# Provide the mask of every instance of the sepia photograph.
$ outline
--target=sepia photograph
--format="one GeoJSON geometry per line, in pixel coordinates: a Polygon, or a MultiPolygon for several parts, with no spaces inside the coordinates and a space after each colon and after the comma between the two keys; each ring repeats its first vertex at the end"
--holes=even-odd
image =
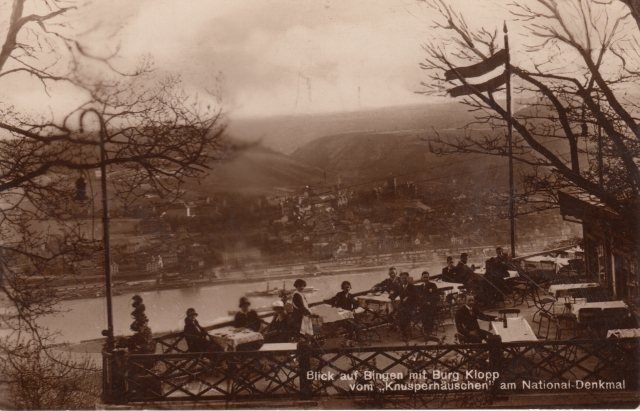
{"type": "Polygon", "coordinates": [[[489,408],[538,409],[638,408],[640,399],[640,0],[31,0],[0,0],[0,410],[80,410],[489,408]]]}

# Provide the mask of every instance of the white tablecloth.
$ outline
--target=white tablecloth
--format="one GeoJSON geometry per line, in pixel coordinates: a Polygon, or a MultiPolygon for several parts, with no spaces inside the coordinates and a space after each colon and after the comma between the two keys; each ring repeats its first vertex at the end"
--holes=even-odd
{"type": "Polygon", "coordinates": [[[592,287],[596,287],[599,285],[596,283],[580,283],[578,284],[557,284],[549,286],[549,292],[557,298],[559,293],[563,291],[574,289],[587,288],[592,287]]]}
{"type": "MultiPolygon", "coordinates": [[[[486,267],[482,266],[484,267],[477,268],[474,272],[475,274],[484,275],[486,274],[486,267]]],[[[515,270],[508,270],[509,275],[510,276],[505,278],[514,278],[519,277],[519,275],[517,271],[515,270]]]]}
{"type": "Polygon", "coordinates": [[[463,284],[449,282],[438,280],[431,282],[436,285],[438,289],[440,289],[448,287],[453,287],[453,289],[451,290],[445,291],[445,295],[452,293],[460,292],[459,291],[459,287],[463,286],[463,284]]]}
{"type": "Polygon", "coordinates": [[[522,317],[517,317],[515,318],[507,318],[507,327],[503,328],[503,322],[499,321],[491,322],[491,329],[494,334],[501,336],[503,342],[537,341],[538,340],[529,323],[522,317]]]}
{"type": "MultiPolygon", "coordinates": [[[[323,318],[323,323],[329,323],[342,320],[354,318],[354,312],[337,308],[326,304],[324,304],[309,308],[311,313],[319,316],[323,318]]],[[[359,307],[354,311],[358,313],[364,312],[364,308],[359,307]]]]}
{"type": "Polygon", "coordinates": [[[584,308],[599,308],[604,310],[614,308],[629,308],[624,301],[608,301],[606,302],[594,302],[578,303],[572,304],[572,313],[578,318],[579,311],[584,308]]]}
{"type": "Polygon", "coordinates": [[[609,330],[607,334],[607,338],[613,337],[620,338],[627,338],[640,337],[640,329],[635,328],[637,329],[621,329],[609,330]]]}
{"type": "Polygon", "coordinates": [[[232,326],[228,326],[217,329],[211,330],[209,332],[215,342],[221,346],[226,351],[235,351],[238,345],[258,341],[263,341],[264,339],[261,333],[253,331],[249,329],[237,329],[232,326]]]}
{"type": "Polygon", "coordinates": [[[360,307],[370,309],[371,303],[376,303],[380,305],[380,311],[386,311],[391,312],[399,305],[400,299],[390,300],[388,294],[385,293],[377,296],[372,294],[370,294],[356,297],[357,300],[360,307]]]}
{"type": "Polygon", "coordinates": [[[267,343],[262,346],[259,350],[260,351],[284,351],[297,350],[297,344],[295,343],[267,343]]]}

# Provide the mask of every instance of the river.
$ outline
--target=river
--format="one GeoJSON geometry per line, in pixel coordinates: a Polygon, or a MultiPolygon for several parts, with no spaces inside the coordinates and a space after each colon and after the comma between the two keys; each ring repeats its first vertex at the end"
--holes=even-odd
{"type": "MultiPolygon", "coordinates": [[[[140,292],[145,305],[150,327],[154,333],[181,330],[184,324],[184,316],[187,308],[194,307],[199,313],[198,321],[204,326],[210,325],[228,315],[228,311],[237,309],[239,298],[249,291],[266,289],[267,281],[261,280],[254,283],[225,284],[167,290],[140,292]]],[[[56,343],[78,343],[82,341],[101,338],[101,331],[107,328],[106,299],[102,298],[61,301],[59,305],[60,313],[40,318],[39,324],[59,333],[56,337],[56,343]]],[[[347,280],[351,282],[353,292],[364,291],[387,277],[387,269],[378,267],[370,271],[352,274],[303,277],[309,287],[315,287],[318,291],[307,295],[308,302],[314,302],[329,298],[339,291],[341,282],[347,280]]],[[[129,328],[132,321],[131,293],[113,297],[114,332],[116,336],[132,334],[129,328]]],[[[419,279],[422,271],[427,268],[432,274],[440,274],[443,263],[420,263],[419,266],[396,264],[398,271],[409,271],[414,279],[419,279]]],[[[277,299],[274,297],[251,297],[252,308],[267,306],[277,299]]],[[[285,282],[287,289],[292,289],[295,279],[270,281],[270,287],[282,287],[285,282]]]]}

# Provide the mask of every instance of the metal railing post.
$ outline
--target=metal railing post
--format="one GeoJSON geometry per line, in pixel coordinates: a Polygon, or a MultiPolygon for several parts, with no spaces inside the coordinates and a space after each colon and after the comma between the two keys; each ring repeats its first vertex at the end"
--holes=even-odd
{"type": "Polygon", "coordinates": [[[489,365],[492,371],[502,372],[502,338],[498,335],[489,336],[487,340],[489,348],[489,365]]]}
{"type": "Polygon", "coordinates": [[[113,370],[113,356],[109,353],[103,350],[102,354],[103,358],[102,371],[102,399],[103,403],[108,404],[113,404],[112,392],[111,388],[112,384],[111,378],[113,370]]]}
{"type": "Polygon", "coordinates": [[[299,368],[300,389],[301,393],[303,399],[308,399],[311,397],[311,393],[312,379],[308,378],[308,372],[311,371],[310,352],[310,348],[308,343],[304,342],[298,344],[297,349],[299,368]]]}
{"type": "Polygon", "coordinates": [[[125,349],[114,349],[113,351],[111,373],[110,379],[111,385],[111,399],[113,404],[124,404],[128,402],[128,397],[126,379],[128,357],[128,351],[125,349]]]}

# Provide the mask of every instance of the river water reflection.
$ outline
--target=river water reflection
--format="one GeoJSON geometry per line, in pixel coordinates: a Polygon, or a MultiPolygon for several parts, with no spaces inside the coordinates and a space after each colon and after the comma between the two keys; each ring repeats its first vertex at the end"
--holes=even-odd
{"type": "MultiPolygon", "coordinates": [[[[194,307],[199,313],[198,321],[204,326],[210,325],[223,317],[227,317],[230,310],[237,310],[238,299],[249,291],[266,289],[267,281],[261,281],[253,283],[244,283],[217,285],[202,287],[142,292],[150,327],[155,332],[161,332],[181,330],[184,324],[184,315],[187,308],[194,307]]],[[[101,338],[101,331],[107,327],[106,302],[104,298],[63,301],[60,306],[62,313],[41,318],[39,324],[59,333],[55,342],[77,343],[86,340],[101,338]]],[[[339,291],[341,282],[347,280],[351,282],[354,292],[367,290],[387,276],[387,268],[376,268],[369,272],[312,277],[303,277],[309,287],[315,287],[318,291],[307,295],[308,302],[313,302],[332,297],[339,291]]],[[[116,335],[130,335],[131,314],[131,298],[133,294],[113,296],[114,330],[116,335]]],[[[414,279],[419,279],[421,271],[427,269],[433,274],[440,274],[442,264],[425,263],[419,267],[408,268],[397,265],[398,271],[409,271],[414,279]]],[[[269,306],[277,297],[251,297],[252,308],[269,306]]],[[[287,289],[292,289],[295,279],[269,281],[271,287],[282,287],[285,282],[287,289]]]]}

